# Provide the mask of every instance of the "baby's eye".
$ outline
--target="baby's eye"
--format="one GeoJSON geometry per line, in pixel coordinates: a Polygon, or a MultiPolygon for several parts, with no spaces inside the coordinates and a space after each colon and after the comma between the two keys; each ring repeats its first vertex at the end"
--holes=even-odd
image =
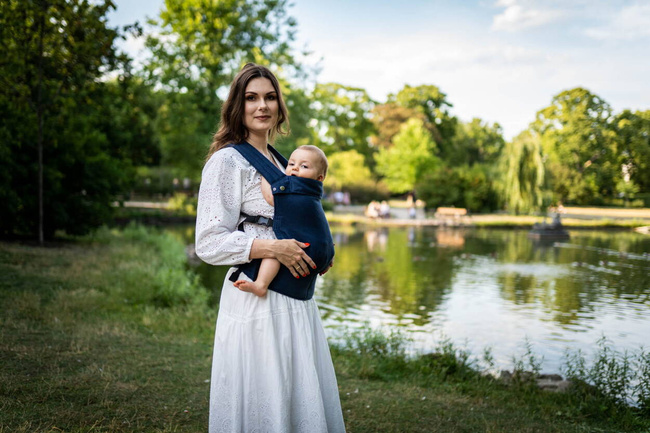
{"type": "Polygon", "coordinates": [[[309,166],[305,164],[304,163],[301,167],[305,169],[308,169],[309,167],[309,166]]]}

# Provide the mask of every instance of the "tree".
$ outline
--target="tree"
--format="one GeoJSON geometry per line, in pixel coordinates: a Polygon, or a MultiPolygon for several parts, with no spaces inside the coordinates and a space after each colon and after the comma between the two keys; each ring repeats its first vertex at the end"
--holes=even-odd
{"type": "Polygon", "coordinates": [[[471,212],[486,212],[496,210],[499,206],[497,192],[491,174],[491,168],[485,164],[474,164],[473,166],[463,165],[454,167],[444,166],[434,171],[427,172],[415,186],[417,196],[425,202],[427,208],[433,209],[440,206],[452,206],[462,208],[466,208],[471,212]]]}
{"type": "Polygon", "coordinates": [[[312,106],[312,99],[309,91],[297,84],[292,83],[281,77],[278,78],[282,89],[282,93],[289,113],[290,129],[290,134],[287,136],[279,136],[276,140],[275,147],[283,154],[287,156],[298,146],[316,143],[318,140],[315,131],[312,126],[316,115],[312,106]]]}
{"type": "Polygon", "coordinates": [[[449,109],[453,106],[447,99],[447,95],[441,91],[437,86],[431,85],[426,85],[414,86],[407,85],[395,95],[389,95],[389,102],[395,102],[401,106],[406,108],[413,109],[422,114],[425,118],[425,127],[430,131],[431,135],[437,146],[438,156],[444,160],[447,158],[451,145],[451,140],[455,134],[457,119],[449,113],[449,109]]]}
{"type": "Polygon", "coordinates": [[[545,169],[543,161],[540,137],[533,131],[524,131],[511,141],[506,143],[501,162],[501,171],[504,175],[501,181],[500,189],[507,209],[515,214],[528,213],[542,209],[544,202],[545,169]]]}
{"type": "Polygon", "coordinates": [[[353,185],[366,185],[374,183],[372,179],[370,170],[365,164],[364,156],[355,150],[349,150],[335,153],[328,158],[329,166],[328,174],[324,182],[325,186],[337,191],[353,185]]]}
{"type": "Polygon", "coordinates": [[[291,43],[294,37],[295,20],[287,14],[288,4],[287,0],[259,1],[233,0],[166,0],[164,9],[153,23],[159,26],[159,30],[147,36],[146,45],[151,52],[151,56],[142,73],[148,82],[157,87],[164,96],[160,111],[158,126],[161,132],[162,158],[163,164],[173,165],[181,175],[198,178],[212,135],[217,129],[221,102],[218,91],[227,91],[227,85],[243,64],[251,61],[269,66],[280,76],[302,76],[301,69],[292,54],[291,43]]]}
{"type": "Polygon", "coordinates": [[[363,89],[350,87],[335,83],[316,84],[312,97],[313,101],[312,108],[315,114],[314,128],[316,132],[319,146],[329,155],[341,151],[354,150],[364,156],[366,165],[370,167],[374,166],[373,154],[375,150],[370,145],[369,138],[374,132],[374,127],[370,119],[370,112],[375,104],[363,89]]]}
{"type": "Polygon", "coordinates": [[[615,139],[618,158],[618,164],[621,168],[618,177],[616,192],[625,194],[626,199],[639,191],[650,192],[650,110],[633,112],[625,110],[616,116],[612,123],[615,134],[615,139]]]}
{"type": "Polygon", "coordinates": [[[402,193],[413,190],[415,185],[421,178],[426,171],[435,170],[440,163],[438,158],[434,155],[436,147],[429,134],[424,127],[423,122],[417,119],[411,119],[401,126],[400,132],[393,138],[393,145],[390,149],[380,148],[376,156],[377,166],[377,171],[385,177],[385,181],[390,191],[396,193],[402,193]]]}
{"type": "Polygon", "coordinates": [[[0,124],[0,157],[6,170],[0,180],[0,198],[8,201],[8,211],[3,213],[0,232],[5,235],[14,233],[36,235],[41,242],[59,228],[74,233],[82,233],[104,222],[111,211],[116,195],[124,191],[129,177],[129,163],[122,161],[104,133],[107,128],[102,117],[107,86],[100,78],[108,73],[128,68],[127,57],[116,54],[113,41],[119,36],[118,31],[107,27],[105,14],[114,6],[110,0],[98,4],[80,0],[52,0],[26,1],[8,0],[0,3],[0,42],[4,59],[1,65],[0,124]]]}
{"type": "Polygon", "coordinates": [[[375,105],[372,110],[371,115],[371,120],[375,128],[376,134],[371,137],[370,141],[375,148],[388,148],[392,146],[392,141],[394,137],[400,130],[402,124],[412,118],[418,118],[423,122],[427,121],[426,117],[421,113],[415,109],[404,107],[395,102],[385,102],[387,103],[375,105]]]}
{"type": "Polygon", "coordinates": [[[583,204],[591,204],[602,201],[603,197],[613,197],[616,173],[620,168],[616,162],[615,151],[612,147],[614,134],[610,126],[612,111],[609,105],[599,97],[582,88],[576,88],[559,93],[553,99],[551,105],[539,111],[532,128],[540,136],[551,184],[557,200],[583,204]]]}
{"type": "Polygon", "coordinates": [[[471,166],[477,163],[486,164],[495,164],[503,150],[504,142],[500,125],[496,123],[490,125],[475,117],[471,122],[458,122],[456,128],[456,132],[451,141],[451,145],[448,150],[446,162],[452,166],[457,166],[465,164],[471,166]]]}

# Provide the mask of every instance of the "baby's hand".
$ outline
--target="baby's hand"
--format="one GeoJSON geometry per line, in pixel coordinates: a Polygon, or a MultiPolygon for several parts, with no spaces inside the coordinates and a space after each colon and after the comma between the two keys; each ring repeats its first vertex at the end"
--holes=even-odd
{"type": "Polygon", "coordinates": [[[320,273],[318,274],[322,276],[323,275],[329,271],[333,266],[334,260],[332,260],[332,261],[326,269],[320,273]]]}

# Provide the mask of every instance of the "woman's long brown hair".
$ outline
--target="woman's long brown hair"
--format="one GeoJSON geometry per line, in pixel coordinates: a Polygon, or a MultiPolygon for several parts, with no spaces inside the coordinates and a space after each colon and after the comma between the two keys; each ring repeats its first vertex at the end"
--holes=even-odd
{"type": "Polygon", "coordinates": [[[244,124],[245,96],[245,91],[248,84],[253,78],[266,78],[270,80],[277,94],[278,106],[278,116],[276,125],[271,129],[269,139],[272,143],[277,134],[285,135],[289,133],[288,122],[288,113],[281,93],[279,84],[277,79],[269,69],[263,66],[248,62],[237,75],[231,84],[229,94],[222,107],[220,127],[214,135],[206,160],[210,158],[214,153],[227,145],[241,143],[247,138],[248,132],[244,124]]]}

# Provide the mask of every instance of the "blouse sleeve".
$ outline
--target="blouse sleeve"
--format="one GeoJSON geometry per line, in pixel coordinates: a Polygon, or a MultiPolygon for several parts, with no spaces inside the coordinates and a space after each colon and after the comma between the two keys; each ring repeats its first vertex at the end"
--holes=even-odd
{"type": "Polygon", "coordinates": [[[215,153],[206,164],[203,170],[198,199],[195,242],[196,254],[205,262],[214,265],[234,265],[250,262],[250,252],[254,238],[241,231],[237,230],[243,196],[244,167],[235,160],[227,150],[222,150],[215,153]]]}

